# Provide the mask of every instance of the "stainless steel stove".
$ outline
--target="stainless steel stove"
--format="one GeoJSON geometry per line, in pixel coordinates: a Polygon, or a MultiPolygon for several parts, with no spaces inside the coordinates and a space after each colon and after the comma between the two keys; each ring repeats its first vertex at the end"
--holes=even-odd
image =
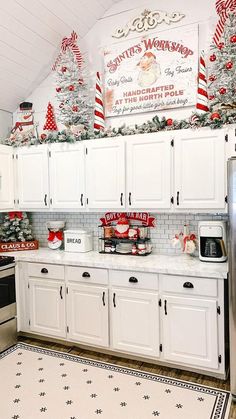
{"type": "Polygon", "coordinates": [[[14,257],[8,256],[0,256],[0,352],[1,352],[16,343],[16,336],[17,332],[16,323],[16,305],[15,282],[15,266],[14,257]]]}

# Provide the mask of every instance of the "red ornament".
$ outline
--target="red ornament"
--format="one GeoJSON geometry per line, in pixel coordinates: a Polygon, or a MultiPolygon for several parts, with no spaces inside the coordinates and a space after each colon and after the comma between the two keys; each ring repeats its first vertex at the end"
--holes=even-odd
{"type": "Polygon", "coordinates": [[[78,110],[78,106],[74,105],[72,108],[73,113],[74,112],[77,112],[78,110]]]}
{"type": "Polygon", "coordinates": [[[210,59],[211,62],[214,62],[216,59],[216,55],[214,54],[212,54],[209,59],[210,59]]]}
{"type": "Polygon", "coordinates": [[[210,119],[212,120],[221,119],[221,117],[219,113],[218,112],[214,112],[213,114],[212,112],[210,119]]]}
{"type": "Polygon", "coordinates": [[[65,66],[64,65],[61,69],[61,70],[64,74],[67,70],[67,67],[65,66]]]}
{"type": "Polygon", "coordinates": [[[71,91],[74,91],[75,88],[74,85],[71,85],[67,88],[71,91]]]}
{"type": "Polygon", "coordinates": [[[40,136],[42,140],[45,140],[47,137],[47,135],[43,133],[44,134],[40,134],[42,135],[40,136]]]}
{"type": "Polygon", "coordinates": [[[173,124],[173,119],[170,118],[166,120],[166,125],[168,126],[172,126],[173,124]]]}
{"type": "Polygon", "coordinates": [[[209,81],[213,82],[214,81],[217,79],[215,75],[213,74],[209,77],[209,81]]]}
{"type": "Polygon", "coordinates": [[[231,70],[233,67],[233,63],[234,62],[230,61],[226,63],[225,66],[227,70],[231,70]]]}
{"type": "Polygon", "coordinates": [[[221,50],[224,48],[224,43],[222,42],[221,41],[218,45],[218,49],[221,50]]]}
{"type": "Polygon", "coordinates": [[[224,95],[227,91],[228,90],[224,87],[222,87],[219,89],[219,93],[222,95],[224,95]]]}
{"type": "Polygon", "coordinates": [[[84,83],[83,79],[79,79],[79,81],[78,79],[79,85],[83,85],[84,83]]]}
{"type": "Polygon", "coordinates": [[[61,87],[57,87],[56,90],[57,92],[61,92],[61,87]]]}
{"type": "Polygon", "coordinates": [[[232,35],[230,38],[230,42],[232,43],[236,43],[236,35],[232,35]]]}
{"type": "Polygon", "coordinates": [[[209,100],[211,100],[215,99],[215,95],[210,95],[209,98],[209,100]]]}

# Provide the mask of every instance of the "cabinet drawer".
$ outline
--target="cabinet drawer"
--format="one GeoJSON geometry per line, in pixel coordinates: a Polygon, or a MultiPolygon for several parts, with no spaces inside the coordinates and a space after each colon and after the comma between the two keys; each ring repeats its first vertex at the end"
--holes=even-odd
{"type": "Polygon", "coordinates": [[[84,267],[66,266],[66,279],[69,281],[83,282],[90,283],[104,284],[108,284],[108,271],[105,269],[96,268],[84,267]]]}
{"type": "Polygon", "coordinates": [[[120,286],[123,287],[127,287],[135,289],[139,289],[156,290],[158,289],[158,275],[156,274],[140,272],[130,271],[125,271],[111,270],[110,273],[110,281],[112,285],[120,286]]]}
{"type": "Polygon", "coordinates": [[[37,263],[28,263],[28,274],[30,277],[34,277],[48,279],[46,278],[55,279],[64,280],[64,266],[51,264],[37,263]]]}
{"type": "Polygon", "coordinates": [[[199,295],[213,297],[217,297],[217,280],[209,278],[189,277],[185,276],[165,275],[160,275],[160,279],[162,284],[162,290],[168,292],[173,293],[177,293],[191,295],[199,295]]]}

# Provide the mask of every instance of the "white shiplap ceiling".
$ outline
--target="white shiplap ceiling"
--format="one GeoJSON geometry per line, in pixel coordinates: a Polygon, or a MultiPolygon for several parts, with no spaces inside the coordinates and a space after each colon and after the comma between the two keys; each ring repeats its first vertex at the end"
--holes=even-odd
{"type": "Polygon", "coordinates": [[[0,0],[0,109],[14,112],[18,106],[48,74],[54,57],[55,57],[62,39],[65,35],[69,36],[72,30],[75,30],[80,38],[83,38],[100,17],[118,0],[0,0]]]}

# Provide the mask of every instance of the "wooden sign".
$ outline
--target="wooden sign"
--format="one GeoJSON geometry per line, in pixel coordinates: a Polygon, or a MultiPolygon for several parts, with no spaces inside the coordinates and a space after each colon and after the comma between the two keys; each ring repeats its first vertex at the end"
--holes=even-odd
{"type": "Polygon", "coordinates": [[[192,25],[184,29],[178,28],[161,32],[143,37],[125,41],[114,44],[104,50],[105,86],[105,111],[107,117],[111,117],[165,109],[191,106],[196,104],[198,53],[198,25],[192,25]]]}
{"type": "Polygon", "coordinates": [[[38,249],[38,241],[36,240],[32,241],[16,242],[0,242],[0,252],[23,251],[28,250],[34,250],[38,249]]]}

